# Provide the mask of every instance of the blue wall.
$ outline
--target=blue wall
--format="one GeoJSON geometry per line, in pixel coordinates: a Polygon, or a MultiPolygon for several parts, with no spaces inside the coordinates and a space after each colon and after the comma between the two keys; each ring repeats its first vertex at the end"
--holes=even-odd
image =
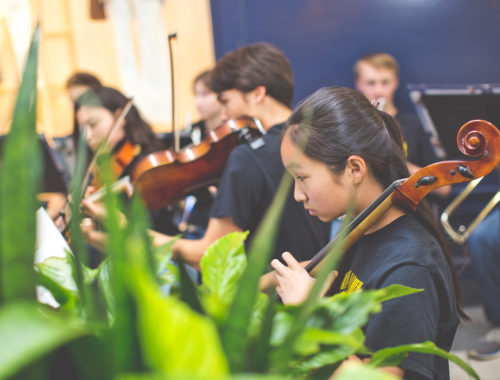
{"type": "Polygon", "coordinates": [[[352,86],[352,65],[358,57],[370,52],[385,51],[394,55],[400,64],[402,76],[396,102],[401,109],[413,109],[406,90],[406,83],[447,84],[480,83],[500,83],[500,0],[495,0],[211,0],[216,57],[219,58],[228,51],[253,42],[264,41],[271,42],[283,50],[291,61],[296,79],[295,103],[321,86],[332,85],[352,86]]]}

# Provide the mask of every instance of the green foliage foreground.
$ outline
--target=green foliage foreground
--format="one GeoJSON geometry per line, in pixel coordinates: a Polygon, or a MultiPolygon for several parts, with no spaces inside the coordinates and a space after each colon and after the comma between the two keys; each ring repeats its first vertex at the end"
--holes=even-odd
{"type": "MultiPolygon", "coordinates": [[[[372,290],[318,299],[312,295],[302,306],[285,306],[257,290],[258,277],[266,271],[277,224],[291,179],[286,177],[247,255],[243,246],[248,233],[229,234],[212,245],[207,251],[201,263],[202,285],[193,284],[181,262],[180,267],[169,262],[171,243],[154,251],[146,232],[148,225],[146,215],[138,198],[126,206],[109,193],[105,200],[109,216],[104,226],[109,235],[108,258],[96,269],[92,270],[85,266],[85,246],[79,234],[79,208],[73,206],[72,233],[74,255],[70,254],[65,259],[53,257],[32,267],[35,244],[35,199],[40,173],[35,131],[36,75],[38,37],[35,33],[1,167],[0,244],[0,377],[40,379],[66,378],[83,379],[243,379],[328,378],[342,360],[353,354],[372,354],[364,346],[363,326],[371,314],[379,311],[383,302],[394,297],[409,296],[419,290],[396,285],[380,290],[372,290]],[[61,306],[56,310],[35,302],[35,283],[45,286],[61,306]],[[124,213],[130,222],[124,227],[119,224],[119,212],[124,213]]],[[[415,351],[442,356],[457,363],[471,376],[477,379],[477,374],[461,360],[439,349],[429,341],[419,344],[384,349],[373,354],[368,365],[355,364],[342,369],[337,379],[395,379],[376,368],[385,365],[397,365],[408,352],[415,351]]],[[[333,258],[324,274],[320,275],[314,292],[318,292],[335,262],[333,258]]],[[[73,186],[73,199],[78,201],[82,169],[73,186]]]]}

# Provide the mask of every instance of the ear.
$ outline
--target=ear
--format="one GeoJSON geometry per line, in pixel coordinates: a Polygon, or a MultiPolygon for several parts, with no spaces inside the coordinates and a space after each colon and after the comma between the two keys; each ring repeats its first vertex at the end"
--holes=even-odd
{"type": "Polygon", "coordinates": [[[353,155],[348,157],[344,174],[351,184],[356,187],[361,183],[363,179],[366,175],[368,170],[367,165],[364,159],[357,155],[353,155]]]}
{"type": "Polygon", "coordinates": [[[257,103],[261,103],[264,99],[267,93],[265,86],[261,85],[259,86],[258,86],[253,90],[247,93],[246,95],[252,99],[254,103],[259,104],[257,103]]]}

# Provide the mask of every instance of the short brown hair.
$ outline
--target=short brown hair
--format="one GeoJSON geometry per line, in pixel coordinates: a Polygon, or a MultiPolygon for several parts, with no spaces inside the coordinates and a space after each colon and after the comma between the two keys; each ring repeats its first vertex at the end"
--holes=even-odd
{"type": "Polygon", "coordinates": [[[288,107],[290,107],[292,102],[294,87],[294,81],[291,66],[289,61],[282,51],[276,47],[268,43],[254,43],[228,53],[219,60],[212,71],[211,82],[211,87],[213,91],[219,94],[224,91],[232,89],[236,89],[244,93],[247,93],[262,85],[266,88],[266,94],[288,107]]]}
{"type": "Polygon", "coordinates": [[[90,88],[94,88],[101,87],[102,85],[101,81],[94,75],[90,73],[86,72],[75,72],[67,79],[66,84],[66,89],[77,86],[86,86],[90,88]]]}
{"type": "Polygon", "coordinates": [[[378,69],[386,69],[392,71],[399,79],[399,66],[395,58],[391,55],[387,53],[373,53],[364,56],[357,60],[353,68],[353,73],[356,80],[359,76],[361,63],[366,63],[378,69]]]}
{"type": "Polygon", "coordinates": [[[211,78],[212,70],[206,70],[200,73],[194,78],[192,87],[194,88],[196,84],[196,83],[200,82],[204,85],[209,89],[211,89],[211,78]]]}

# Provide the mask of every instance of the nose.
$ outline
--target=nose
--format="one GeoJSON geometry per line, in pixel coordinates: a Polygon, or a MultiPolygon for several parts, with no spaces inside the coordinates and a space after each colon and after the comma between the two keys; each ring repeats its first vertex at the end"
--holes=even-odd
{"type": "Polygon", "coordinates": [[[90,128],[86,126],[85,128],[84,126],[83,135],[84,139],[88,142],[90,140],[92,133],[91,135],[91,131],[90,128]]]}
{"type": "Polygon", "coordinates": [[[222,122],[227,122],[225,121],[229,120],[229,117],[227,111],[225,107],[222,107],[221,114],[221,118],[222,122]]]}
{"type": "Polygon", "coordinates": [[[294,187],[294,198],[297,202],[304,203],[307,199],[307,197],[297,180],[295,180],[294,187]]]}

